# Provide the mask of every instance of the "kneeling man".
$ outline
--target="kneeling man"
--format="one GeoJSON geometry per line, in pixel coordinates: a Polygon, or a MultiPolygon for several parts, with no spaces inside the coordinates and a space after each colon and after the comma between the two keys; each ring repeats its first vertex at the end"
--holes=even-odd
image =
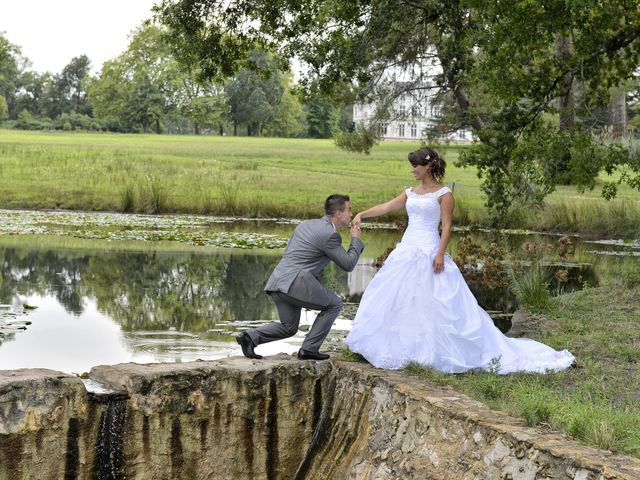
{"type": "Polygon", "coordinates": [[[297,226],[285,250],[284,255],[270,277],[265,287],[265,292],[271,295],[279,314],[280,322],[275,322],[244,332],[236,337],[245,357],[258,359],[263,357],[254,352],[254,348],[261,344],[293,336],[298,330],[302,308],[320,310],[298,353],[298,359],[326,360],[330,356],[318,351],[343,306],[342,301],[337,294],[326,287],[319,279],[320,272],[332,261],[345,271],[353,271],[364,248],[360,238],[360,229],[356,226],[351,227],[351,241],[348,250],[343,249],[341,236],[336,229],[350,225],[352,214],[348,195],[333,194],[325,200],[325,216],[318,219],[307,220],[297,226]]]}

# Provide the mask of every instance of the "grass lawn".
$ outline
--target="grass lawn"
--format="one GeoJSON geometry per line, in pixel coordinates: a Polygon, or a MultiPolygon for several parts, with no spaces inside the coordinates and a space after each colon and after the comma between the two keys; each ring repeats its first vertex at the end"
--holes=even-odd
{"type": "MultiPolygon", "coordinates": [[[[0,129],[0,208],[130,211],[155,213],[174,212],[271,217],[307,218],[321,215],[322,203],[328,194],[338,192],[349,193],[355,212],[389,199],[414,183],[407,160],[407,153],[419,147],[419,142],[384,142],[375,147],[369,156],[341,151],[329,140],[197,136],[133,135],[97,133],[33,132],[0,129]]],[[[621,189],[618,201],[610,202],[601,199],[597,190],[580,194],[572,187],[561,187],[549,197],[545,209],[530,209],[506,220],[511,227],[541,230],[585,233],[595,236],[621,236],[628,238],[640,235],[640,193],[626,187],[621,189]]],[[[454,166],[462,146],[452,146],[443,151],[448,164],[446,180],[453,186],[457,201],[455,219],[458,224],[488,224],[489,220],[479,180],[474,170],[454,166]]],[[[390,218],[402,218],[404,213],[399,212],[390,218]]]]}

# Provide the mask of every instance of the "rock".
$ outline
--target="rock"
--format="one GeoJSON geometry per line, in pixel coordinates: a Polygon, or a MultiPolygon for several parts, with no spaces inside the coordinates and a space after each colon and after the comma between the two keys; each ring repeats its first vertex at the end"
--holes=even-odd
{"type": "Polygon", "coordinates": [[[521,337],[525,335],[528,330],[526,326],[529,318],[526,313],[522,310],[517,310],[513,315],[511,319],[511,326],[510,330],[506,334],[507,336],[515,338],[521,337]]]}

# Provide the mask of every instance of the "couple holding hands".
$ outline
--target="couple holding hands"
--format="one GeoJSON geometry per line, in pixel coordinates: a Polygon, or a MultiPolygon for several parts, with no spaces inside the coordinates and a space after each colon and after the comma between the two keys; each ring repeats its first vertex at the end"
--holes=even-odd
{"type": "Polygon", "coordinates": [[[375,367],[389,369],[400,369],[412,362],[447,373],[459,373],[474,369],[491,370],[503,374],[519,371],[534,372],[558,371],[569,367],[576,359],[567,350],[557,351],[534,340],[507,338],[495,327],[491,318],[478,304],[453,260],[445,253],[451,236],[454,199],[451,190],[442,184],[446,163],[433,148],[424,147],[408,155],[412,173],[419,184],[405,190],[389,201],[372,207],[352,217],[348,195],[330,195],[325,202],[325,217],[305,221],[296,227],[282,258],[267,282],[264,291],[272,296],[281,321],[245,331],[236,337],[245,357],[262,359],[254,350],[258,345],[292,336],[297,332],[302,308],[320,310],[298,353],[298,358],[304,360],[326,360],[330,355],[318,351],[344,304],[339,296],[321,283],[318,276],[331,260],[346,272],[354,269],[364,248],[360,235],[360,226],[363,219],[379,216],[406,207],[409,221],[402,239],[373,278],[363,295],[350,332],[345,341],[351,350],[362,355],[375,367]],[[344,250],[338,228],[350,226],[351,234],[349,249],[344,250]]]}

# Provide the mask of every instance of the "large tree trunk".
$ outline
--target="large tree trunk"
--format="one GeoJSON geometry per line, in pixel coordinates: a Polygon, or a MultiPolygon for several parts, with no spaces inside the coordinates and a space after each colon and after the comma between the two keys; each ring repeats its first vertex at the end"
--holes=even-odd
{"type": "MultiPolygon", "coordinates": [[[[558,99],[558,107],[560,120],[558,129],[562,132],[570,132],[573,128],[575,119],[575,115],[573,90],[573,74],[569,71],[561,78],[560,87],[560,95],[558,99]]],[[[571,38],[567,35],[559,35],[556,40],[555,49],[556,47],[556,53],[561,65],[566,66],[573,53],[573,46],[571,38]]]]}
{"type": "Polygon", "coordinates": [[[459,79],[460,73],[455,66],[455,62],[446,55],[447,50],[436,43],[436,51],[438,59],[442,67],[447,86],[450,88],[457,103],[463,113],[474,130],[474,132],[482,142],[482,131],[485,127],[484,123],[480,117],[469,115],[470,105],[471,105],[466,93],[461,86],[459,79]]]}
{"type": "Polygon", "coordinates": [[[620,87],[616,91],[613,96],[610,103],[610,122],[612,129],[612,138],[615,140],[619,140],[623,138],[626,133],[627,127],[626,93],[625,89],[620,87]]]}

